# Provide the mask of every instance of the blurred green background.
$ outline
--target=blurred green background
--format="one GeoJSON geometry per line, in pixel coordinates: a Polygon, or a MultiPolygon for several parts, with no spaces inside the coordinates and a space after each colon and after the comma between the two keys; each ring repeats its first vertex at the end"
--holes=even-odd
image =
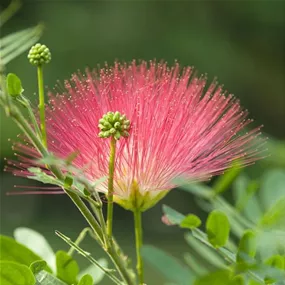
{"type": "MultiPolygon", "coordinates": [[[[45,30],[41,42],[49,46],[52,53],[52,62],[45,69],[45,85],[51,90],[58,80],[62,82],[74,72],[106,62],[112,64],[114,60],[127,61],[134,59],[164,59],[171,65],[176,59],[183,66],[191,65],[196,67],[200,73],[207,73],[210,81],[216,76],[229,92],[236,95],[254,120],[253,126],[264,124],[264,135],[270,137],[268,146],[271,156],[244,171],[253,177],[260,177],[269,168],[284,167],[285,161],[284,143],[285,139],[285,82],[284,78],[285,22],[285,1],[87,1],[67,1],[63,0],[51,1],[42,1],[24,1],[21,10],[1,29],[1,36],[32,26],[40,22],[44,22],[45,30]]],[[[46,235],[50,241],[54,249],[67,248],[54,234],[55,229],[59,230],[72,238],[76,237],[79,232],[85,225],[83,220],[69,199],[63,195],[45,196],[5,196],[6,192],[15,190],[12,186],[32,183],[22,179],[14,179],[10,173],[1,173],[1,233],[11,235],[16,227],[23,226],[30,227],[46,235]]],[[[181,230],[166,226],[161,223],[161,203],[144,214],[145,241],[164,249],[176,256],[181,256],[185,248],[181,230]]],[[[15,72],[22,80],[26,95],[35,102],[37,86],[35,68],[29,64],[24,53],[7,66],[7,72],[15,72]]],[[[132,214],[116,207],[115,231],[124,249],[134,258],[133,246],[132,214]]],[[[11,144],[8,139],[15,140],[19,131],[13,122],[5,117],[4,113],[1,109],[1,172],[4,166],[4,158],[12,157],[11,144]]],[[[200,215],[204,215],[188,194],[177,191],[173,191],[162,201],[184,212],[190,211],[200,215]]],[[[162,279],[148,267],[148,284],[161,284],[162,279]]],[[[87,239],[83,246],[94,253],[94,257],[100,257],[104,254],[87,239]]],[[[6,1],[1,8],[5,8],[10,2],[6,1]]],[[[86,262],[79,257],[83,268],[86,262]]],[[[104,284],[109,284],[106,279],[104,284]]]]}

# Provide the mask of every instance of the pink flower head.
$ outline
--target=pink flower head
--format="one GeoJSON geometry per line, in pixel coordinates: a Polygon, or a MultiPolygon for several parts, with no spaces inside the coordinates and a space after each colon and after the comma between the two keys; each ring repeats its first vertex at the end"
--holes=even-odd
{"type": "MultiPolygon", "coordinates": [[[[82,169],[91,182],[108,175],[108,166],[110,147],[110,139],[103,139],[98,136],[99,130],[98,123],[104,114],[117,111],[125,115],[130,122],[129,137],[117,140],[114,189],[114,199],[126,208],[132,209],[134,199],[138,199],[142,210],[149,208],[165,195],[174,186],[173,179],[179,176],[186,177],[192,181],[199,181],[208,179],[213,175],[221,174],[237,160],[243,165],[251,164],[259,158],[260,146],[255,138],[260,135],[260,127],[245,133],[244,128],[252,121],[247,118],[247,111],[242,110],[237,99],[230,95],[226,95],[215,82],[206,88],[206,79],[195,75],[192,68],[188,67],[181,70],[178,64],[169,68],[166,63],[144,62],[137,64],[133,61],[130,65],[115,63],[114,67],[106,67],[99,70],[87,71],[85,75],[79,74],[73,76],[71,80],[65,83],[65,91],[55,95],[51,94],[47,109],[48,148],[54,155],[64,158],[73,152],[78,151],[78,155],[74,162],[75,166],[82,169]]],[[[21,144],[21,152],[36,157],[36,151],[21,144]]],[[[96,189],[101,192],[107,193],[107,181],[96,189]]],[[[31,160],[23,158],[21,170],[31,164],[31,160]]],[[[24,173],[16,170],[18,174],[24,173]]]]}

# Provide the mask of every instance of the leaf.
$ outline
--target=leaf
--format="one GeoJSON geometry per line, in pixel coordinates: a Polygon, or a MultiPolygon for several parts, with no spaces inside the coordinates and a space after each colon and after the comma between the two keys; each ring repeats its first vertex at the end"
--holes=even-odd
{"type": "Polygon", "coordinates": [[[46,261],[42,260],[38,260],[40,261],[36,261],[31,264],[29,268],[30,268],[33,273],[35,274],[43,270],[46,270],[48,268],[47,265],[46,261]]]}
{"type": "Polygon", "coordinates": [[[185,216],[168,206],[164,205],[162,206],[164,214],[166,215],[170,223],[174,225],[180,225],[181,223],[185,218],[185,216]]]}
{"type": "Polygon", "coordinates": [[[41,260],[41,257],[36,254],[32,251],[23,245],[11,238],[6,236],[0,236],[1,251],[0,252],[0,260],[11,261],[17,262],[27,266],[29,266],[35,261],[41,260]]]}
{"type": "Polygon", "coordinates": [[[189,183],[189,182],[185,180],[180,178],[176,178],[175,180],[174,178],[174,183],[179,186],[179,189],[183,190],[201,198],[209,199],[213,197],[213,192],[210,187],[207,186],[201,183],[189,183]]]}
{"type": "Polygon", "coordinates": [[[5,10],[1,10],[0,17],[0,27],[1,27],[13,16],[14,16],[17,11],[21,8],[22,4],[20,0],[12,0],[9,5],[5,10]]]}
{"type": "Polygon", "coordinates": [[[70,176],[68,174],[65,178],[64,183],[64,188],[67,189],[68,189],[72,186],[73,182],[73,178],[70,176]]]}
{"type": "Polygon", "coordinates": [[[1,39],[0,38],[1,54],[1,65],[5,65],[24,52],[28,49],[39,40],[44,28],[42,24],[40,24],[36,26],[31,28],[26,29],[22,31],[11,34],[1,39]]]}
{"type": "Polygon", "coordinates": [[[163,275],[170,281],[176,282],[180,285],[187,285],[191,284],[191,280],[193,280],[193,276],[191,275],[190,271],[179,263],[175,258],[161,250],[152,246],[143,246],[141,250],[142,256],[146,260],[163,275]]]}
{"type": "Polygon", "coordinates": [[[224,285],[228,285],[230,281],[230,271],[228,270],[219,270],[221,271],[212,272],[203,277],[202,277],[198,279],[194,282],[194,285],[210,285],[208,284],[215,285],[219,285],[223,284],[224,285]]]}
{"type": "MultiPolygon", "coordinates": [[[[52,270],[53,271],[55,271],[56,267],[55,262],[55,255],[50,245],[47,241],[44,236],[37,232],[31,229],[23,227],[19,227],[21,228],[17,228],[14,232],[14,236],[16,240],[20,243],[24,245],[28,248],[32,250],[41,257],[41,259],[45,260],[49,266],[52,270]]],[[[49,271],[51,270],[46,270],[49,271]]]]}
{"type": "Polygon", "coordinates": [[[61,187],[63,187],[63,183],[58,180],[54,177],[50,175],[49,175],[42,171],[43,170],[37,167],[31,167],[27,170],[34,175],[28,176],[27,177],[27,178],[35,180],[41,182],[45,184],[50,184],[57,185],[61,187]]]}
{"type": "Polygon", "coordinates": [[[235,276],[230,282],[229,285],[245,285],[245,281],[243,276],[241,275],[237,275],[239,276],[235,276]]]}
{"type": "Polygon", "coordinates": [[[255,257],[256,251],[256,235],[253,231],[249,230],[245,232],[241,239],[239,243],[238,252],[237,251],[236,261],[239,263],[247,263],[245,264],[251,263],[253,258],[255,257]]]}
{"type": "Polygon", "coordinates": [[[281,199],[276,201],[276,203],[272,205],[270,209],[265,213],[260,222],[260,225],[265,228],[270,228],[275,227],[273,228],[280,227],[285,228],[285,218],[284,220],[285,212],[285,197],[284,197],[281,199]]]}
{"type": "Polygon", "coordinates": [[[251,281],[250,279],[248,285],[258,285],[265,284],[260,282],[259,282],[255,280],[251,279],[251,281]]]}
{"type": "Polygon", "coordinates": [[[34,276],[32,272],[27,266],[13,262],[9,261],[0,261],[0,284],[3,285],[33,285],[35,284],[35,280],[34,276]]]}
{"type": "MultiPolygon", "coordinates": [[[[271,257],[264,263],[270,266],[277,269],[284,270],[285,264],[284,265],[284,260],[283,256],[277,255],[271,257]]],[[[265,280],[266,284],[270,284],[275,282],[276,281],[275,279],[270,277],[271,276],[266,276],[264,280],[265,280]]]]}
{"type": "Polygon", "coordinates": [[[240,164],[235,164],[237,165],[234,165],[228,170],[224,173],[224,175],[219,176],[213,186],[213,189],[216,195],[224,192],[229,189],[229,188],[234,181],[240,173],[242,168],[241,169],[240,164]]]}
{"type": "Polygon", "coordinates": [[[79,268],[77,262],[70,256],[64,251],[58,251],[56,254],[56,269],[57,277],[68,284],[72,285],[73,283],[77,283],[77,276],[79,272],[79,268]]]}
{"type": "MultiPolygon", "coordinates": [[[[82,277],[87,274],[92,276],[93,280],[94,280],[94,284],[98,284],[104,278],[105,274],[101,269],[96,266],[95,267],[92,263],[91,265],[87,267],[87,268],[80,272],[79,277],[79,278],[82,277]]],[[[106,268],[108,267],[108,263],[106,259],[104,258],[102,258],[98,260],[98,262],[101,266],[106,268]]]]}
{"type": "Polygon", "coordinates": [[[195,215],[191,214],[188,215],[184,218],[180,224],[180,227],[183,228],[193,229],[199,227],[201,225],[201,221],[200,218],[195,215]]]}
{"type": "Polygon", "coordinates": [[[235,181],[233,185],[233,192],[236,203],[235,206],[238,211],[244,213],[244,214],[247,218],[255,223],[257,223],[260,218],[261,218],[262,214],[262,209],[260,205],[260,201],[257,199],[256,195],[254,195],[259,188],[259,183],[255,181],[250,181],[248,177],[244,175],[240,175],[235,181]]]}
{"type": "Polygon", "coordinates": [[[267,171],[263,177],[260,191],[260,195],[262,199],[262,203],[264,204],[266,209],[270,209],[279,199],[284,197],[285,195],[285,171],[282,169],[274,169],[274,170],[267,171]]]}
{"type": "Polygon", "coordinates": [[[22,87],[22,84],[20,78],[16,75],[12,73],[9,73],[7,76],[6,81],[6,85],[8,94],[14,97],[21,95],[24,90],[22,87]]]}
{"type": "Polygon", "coordinates": [[[185,239],[187,242],[191,247],[194,250],[210,264],[216,267],[223,268],[225,267],[225,263],[223,259],[222,259],[215,250],[214,252],[211,246],[211,248],[203,243],[199,240],[190,234],[186,234],[185,237],[185,239]]]}
{"type": "MultiPolygon", "coordinates": [[[[207,236],[205,233],[198,229],[194,229],[192,232],[193,236],[204,244],[216,250],[217,250],[212,244],[208,242],[207,236]]],[[[236,258],[234,253],[233,253],[229,250],[223,247],[222,247],[218,249],[218,251],[228,262],[233,263],[234,263],[236,258]]]]}
{"type": "Polygon", "coordinates": [[[78,284],[79,285],[92,285],[94,284],[92,276],[88,274],[87,274],[83,276],[80,280],[78,284]]]}
{"type": "Polygon", "coordinates": [[[184,255],[184,259],[186,263],[191,269],[195,274],[196,275],[200,276],[204,275],[208,273],[208,270],[204,268],[204,266],[192,255],[194,254],[186,253],[184,255]]]}
{"type": "Polygon", "coordinates": [[[227,216],[222,212],[218,210],[213,210],[208,217],[206,224],[206,229],[209,242],[216,248],[224,246],[227,243],[230,231],[230,225],[227,216]]]}
{"type": "Polygon", "coordinates": [[[65,285],[67,284],[63,282],[54,276],[47,272],[43,270],[34,275],[36,279],[36,284],[34,285],[65,285]]]}

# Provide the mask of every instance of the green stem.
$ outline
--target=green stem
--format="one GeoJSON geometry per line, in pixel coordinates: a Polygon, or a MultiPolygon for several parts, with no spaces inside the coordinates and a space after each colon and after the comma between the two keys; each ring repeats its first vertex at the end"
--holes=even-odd
{"type": "Polygon", "coordinates": [[[114,183],[114,175],[115,163],[116,145],[116,141],[112,135],[110,145],[110,152],[109,169],[108,188],[108,192],[107,197],[108,201],[107,212],[107,235],[110,241],[112,238],[113,216],[113,203],[114,183]]]}
{"type": "MultiPolygon", "coordinates": [[[[80,244],[84,239],[89,231],[91,231],[91,229],[87,227],[88,228],[85,228],[82,230],[74,243],[78,246],[80,245],[80,244]]],[[[71,246],[68,252],[68,255],[71,256],[72,256],[73,253],[75,249],[73,246],[71,246]]]]}
{"type": "Polygon", "coordinates": [[[91,227],[95,234],[101,246],[102,245],[104,244],[104,240],[103,236],[102,231],[98,223],[88,208],[82,200],[78,195],[74,193],[69,191],[65,191],[79,210],[85,219],[91,227]]]}
{"type": "Polygon", "coordinates": [[[40,128],[39,128],[37,120],[33,112],[30,101],[28,99],[21,95],[18,101],[24,105],[27,108],[29,116],[34,127],[36,133],[41,139],[42,135],[40,128]]]}
{"type": "Polygon", "coordinates": [[[44,90],[43,71],[43,67],[44,66],[40,65],[37,67],[38,83],[39,102],[38,108],[39,106],[40,124],[42,135],[42,141],[45,147],[47,147],[47,136],[46,131],[45,112],[45,105],[44,90]]]}
{"type": "Polygon", "coordinates": [[[141,248],[143,243],[142,238],[142,224],[141,211],[138,209],[137,208],[134,212],[134,216],[135,234],[136,251],[137,259],[137,271],[139,280],[139,284],[142,285],[144,284],[144,271],[143,262],[141,254],[141,248]]]}
{"type": "Polygon", "coordinates": [[[111,241],[107,235],[106,226],[103,215],[102,208],[97,206],[92,199],[89,198],[88,200],[93,211],[100,223],[102,230],[105,246],[106,253],[107,253],[114,264],[123,280],[128,284],[132,285],[134,282],[132,277],[132,273],[128,268],[128,266],[124,260],[124,255],[123,255],[121,250],[112,237],[111,241]]]}

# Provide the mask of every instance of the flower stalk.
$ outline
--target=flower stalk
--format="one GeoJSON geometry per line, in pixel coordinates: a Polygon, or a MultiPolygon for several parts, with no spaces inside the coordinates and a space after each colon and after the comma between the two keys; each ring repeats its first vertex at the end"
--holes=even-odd
{"type": "Polygon", "coordinates": [[[39,109],[40,121],[40,125],[42,137],[42,141],[45,146],[47,147],[47,136],[46,131],[45,112],[45,107],[44,90],[43,71],[43,67],[44,66],[40,65],[37,67],[38,85],[39,103],[38,107],[39,109]]]}
{"type": "Polygon", "coordinates": [[[38,43],[32,47],[29,52],[28,57],[29,60],[31,64],[37,66],[38,89],[39,101],[39,106],[38,104],[40,119],[40,126],[41,130],[42,142],[46,148],[47,146],[47,136],[46,132],[45,111],[45,103],[44,90],[43,69],[43,65],[49,63],[51,59],[51,54],[49,49],[44,45],[38,43]]]}
{"type": "Polygon", "coordinates": [[[109,170],[108,187],[107,200],[108,198],[107,215],[107,231],[108,239],[111,240],[112,238],[113,217],[113,204],[114,184],[114,177],[115,163],[116,145],[116,141],[114,137],[112,135],[110,143],[110,151],[109,170]]]}
{"type": "Polygon", "coordinates": [[[135,209],[134,212],[134,217],[135,237],[136,249],[137,263],[136,268],[137,270],[139,282],[139,285],[143,285],[144,283],[144,269],[143,262],[141,254],[141,248],[143,243],[143,239],[142,220],[142,214],[140,210],[141,209],[135,209]]]}

